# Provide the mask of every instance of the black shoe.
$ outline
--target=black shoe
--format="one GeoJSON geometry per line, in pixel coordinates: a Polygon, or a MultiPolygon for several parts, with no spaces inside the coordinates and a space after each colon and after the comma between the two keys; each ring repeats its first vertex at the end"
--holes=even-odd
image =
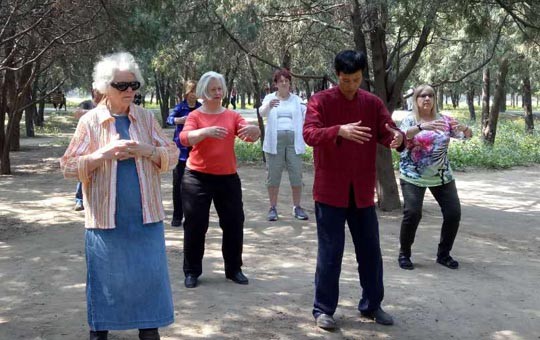
{"type": "Polygon", "coordinates": [[[437,258],[436,262],[448,268],[452,269],[456,269],[459,267],[459,263],[455,260],[449,255],[446,256],[437,258]]]}
{"type": "Polygon", "coordinates": [[[188,274],[185,278],[185,279],[184,283],[186,288],[195,288],[198,284],[198,279],[196,276],[188,274]]]}
{"type": "Polygon", "coordinates": [[[323,314],[320,314],[315,318],[317,326],[320,328],[327,330],[334,330],[336,327],[336,323],[333,317],[327,314],[321,313],[323,314]]]}
{"type": "Polygon", "coordinates": [[[393,319],[391,315],[385,312],[379,307],[378,309],[374,311],[368,312],[361,311],[361,315],[365,317],[373,320],[377,323],[383,325],[393,325],[394,323],[393,319]]]}
{"type": "Polygon", "coordinates": [[[238,284],[247,285],[249,282],[248,278],[241,272],[243,271],[238,271],[232,274],[226,274],[226,278],[229,279],[238,284]]]}
{"type": "Polygon", "coordinates": [[[158,328],[153,328],[149,329],[139,329],[139,339],[142,340],[160,340],[160,335],[158,331],[158,328]]]}
{"type": "Polygon", "coordinates": [[[407,270],[413,270],[414,268],[414,266],[411,260],[410,261],[410,257],[408,257],[403,254],[399,254],[398,259],[398,263],[400,268],[407,270]]]}
{"type": "Polygon", "coordinates": [[[182,222],[181,219],[173,219],[171,222],[171,226],[174,227],[180,227],[182,226],[182,222]]]}
{"type": "Polygon", "coordinates": [[[108,331],[106,330],[102,331],[90,331],[90,334],[89,339],[92,340],[107,340],[108,338],[108,331]]]}

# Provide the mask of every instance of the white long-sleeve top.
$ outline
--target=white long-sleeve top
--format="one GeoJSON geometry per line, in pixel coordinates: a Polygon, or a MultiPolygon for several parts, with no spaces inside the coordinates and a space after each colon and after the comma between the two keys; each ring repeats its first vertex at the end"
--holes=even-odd
{"type": "MultiPolygon", "coordinates": [[[[262,117],[267,116],[267,125],[265,131],[265,137],[263,145],[263,151],[272,154],[277,154],[277,138],[278,124],[279,106],[272,108],[270,106],[270,101],[274,99],[279,99],[276,94],[276,91],[265,96],[260,110],[262,117]]],[[[280,100],[280,102],[288,102],[288,108],[293,107],[292,118],[292,131],[294,131],[294,136],[295,140],[294,144],[296,154],[301,154],[305,153],[305,144],[302,133],[306,110],[306,106],[302,104],[301,97],[291,93],[288,99],[285,101],[280,100]]]]}

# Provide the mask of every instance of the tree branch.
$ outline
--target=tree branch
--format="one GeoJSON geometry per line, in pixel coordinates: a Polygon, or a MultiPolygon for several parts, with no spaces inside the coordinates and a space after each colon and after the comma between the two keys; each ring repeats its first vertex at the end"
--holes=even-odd
{"type": "Polygon", "coordinates": [[[481,69],[491,61],[495,54],[498,43],[502,34],[502,30],[506,21],[508,17],[508,13],[500,23],[495,40],[492,47],[490,54],[483,62],[473,69],[467,72],[459,78],[450,80],[451,79],[446,79],[430,85],[435,88],[445,84],[450,84],[460,82],[474,73],[475,73],[481,69]]]}

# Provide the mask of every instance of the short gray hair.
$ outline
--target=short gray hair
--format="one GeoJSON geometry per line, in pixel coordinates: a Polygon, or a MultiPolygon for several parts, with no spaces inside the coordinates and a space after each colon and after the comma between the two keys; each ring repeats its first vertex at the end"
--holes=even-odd
{"type": "Polygon", "coordinates": [[[127,52],[120,52],[105,56],[94,66],[93,79],[93,88],[104,94],[107,93],[107,90],[114,78],[117,71],[126,71],[130,72],[135,76],[136,80],[140,82],[142,87],[144,85],[144,81],[138,65],[133,55],[127,52]]]}
{"type": "Polygon", "coordinates": [[[197,84],[196,92],[196,96],[204,100],[205,99],[211,98],[211,96],[208,92],[208,88],[210,81],[215,79],[219,81],[223,91],[223,96],[226,97],[227,95],[227,87],[225,79],[222,75],[214,71],[210,71],[203,74],[197,84]]]}

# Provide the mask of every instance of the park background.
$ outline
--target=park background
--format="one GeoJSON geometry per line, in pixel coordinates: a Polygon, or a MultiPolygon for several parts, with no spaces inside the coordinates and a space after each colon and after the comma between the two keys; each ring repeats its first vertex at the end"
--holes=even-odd
{"type": "MultiPolygon", "coordinates": [[[[165,334],[165,338],[282,339],[322,338],[465,339],[538,339],[540,332],[540,303],[538,294],[540,205],[537,192],[540,149],[538,126],[540,63],[540,5],[537,1],[489,0],[469,1],[296,0],[227,1],[191,0],[118,1],[114,0],[0,1],[0,267],[0,339],[71,339],[86,335],[84,295],[84,259],[81,215],[71,211],[74,183],[62,179],[58,164],[76,124],[72,111],[90,92],[92,68],[101,55],[127,50],[137,58],[147,83],[141,90],[145,105],[162,122],[181,94],[184,81],[197,78],[210,69],[224,74],[230,87],[237,87],[239,111],[255,124],[265,125],[256,112],[262,96],[270,89],[272,71],[283,66],[292,70],[294,89],[308,100],[311,94],[334,84],[333,56],[343,48],[366,52],[368,63],[362,87],[378,95],[398,122],[404,116],[408,90],[419,84],[430,83],[437,91],[439,109],[472,126],[476,136],[468,143],[453,142],[450,151],[464,208],[463,224],[455,248],[463,267],[455,274],[433,267],[433,249],[441,226],[436,204],[428,200],[417,243],[419,266],[412,274],[400,272],[395,261],[401,203],[395,173],[397,154],[381,147],[378,151],[378,205],[380,209],[388,310],[396,316],[397,325],[390,329],[360,321],[354,310],[358,293],[354,262],[348,247],[338,318],[342,331],[327,334],[315,328],[310,313],[316,241],[314,220],[304,224],[288,218],[273,226],[265,222],[264,167],[260,144],[236,144],[246,203],[246,271],[253,282],[246,293],[209,274],[206,287],[191,293],[180,287],[181,231],[168,229],[167,240],[178,321],[165,334]],[[53,110],[49,101],[58,90],[67,95],[67,110],[53,110]]],[[[219,231],[212,227],[208,239],[210,273],[220,273],[219,231]]],[[[305,206],[311,208],[311,153],[306,154],[305,206]]],[[[163,179],[165,206],[170,217],[170,174],[163,179]]],[[[279,205],[288,206],[288,191],[282,190],[279,205]]]]}

